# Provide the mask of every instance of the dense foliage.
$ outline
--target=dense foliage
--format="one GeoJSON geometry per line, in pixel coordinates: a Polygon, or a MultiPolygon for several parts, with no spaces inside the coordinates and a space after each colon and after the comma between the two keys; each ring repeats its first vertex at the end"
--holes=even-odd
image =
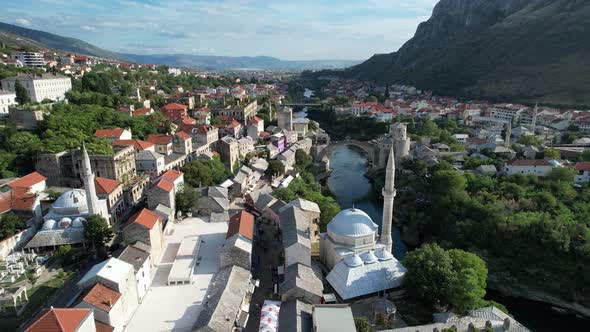
{"type": "Polygon", "coordinates": [[[270,176],[279,176],[284,175],[285,171],[285,166],[281,161],[277,160],[270,160],[269,163],[268,167],[266,171],[266,174],[270,176]]]}
{"type": "Polygon", "coordinates": [[[111,240],[114,235],[112,230],[107,221],[107,220],[99,215],[93,215],[88,221],[85,227],[85,235],[87,240],[94,245],[95,249],[99,251],[104,248],[105,244],[111,240]]]}
{"type": "Polygon", "coordinates": [[[477,253],[485,259],[491,272],[504,284],[517,283],[559,295],[566,299],[587,302],[590,297],[588,285],[590,281],[590,191],[589,187],[577,188],[573,186],[573,172],[567,168],[556,168],[544,179],[533,176],[517,175],[498,178],[446,170],[428,170],[424,176],[418,176],[411,180],[414,190],[401,192],[396,202],[403,225],[410,230],[417,231],[423,240],[434,239],[445,247],[461,248],[477,253]]]}
{"type": "Polygon", "coordinates": [[[357,332],[372,332],[374,331],[372,326],[369,321],[366,317],[357,317],[355,318],[354,319],[355,327],[357,332]]]}
{"type": "Polygon", "coordinates": [[[404,265],[408,270],[404,278],[404,283],[408,292],[437,307],[445,310],[449,307],[456,312],[461,313],[467,310],[483,306],[488,271],[483,261],[476,255],[458,249],[446,250],[435,244],[428,244],[408,254],[404,260],[404,265]]]}
{"type": "Polygon", "coordinates": [[[199,192],[194,188],[188,185],[183,185],[181,189],[176,193],[175,200],[176,210],[181,212],[185,214],[192,212],[193,209],[197,207],[197,203],[200,196],[199,192]]]}
{"type": "Polygon", "coordinates": [[[217,157],[212,160],[198,160],[185,164],[181,169],[184,174],[185,180],[187,184],[195,188],[218,185],[228,179],[232,174],[227,170],[225,166],[217,157]]]}
{"type": "Polygon", "coordinates": [[[26,229],[26,223],[23,219],[16,215],[12,213],[6,213],[0,216],[0,241],[10,237],[23,230],[26,229]]]}

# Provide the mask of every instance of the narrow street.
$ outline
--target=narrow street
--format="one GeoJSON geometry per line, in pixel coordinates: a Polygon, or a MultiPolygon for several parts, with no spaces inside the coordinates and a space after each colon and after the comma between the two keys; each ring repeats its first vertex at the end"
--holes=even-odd
{"type": "Polygon", "coordinates": [[[251,332],[259,331],[260,309],[265,300],[275,300],[278,298],[274,296],[274,285],[277,281],[276,269],[279,263],[279,256],[282,246],[278,238],[277,227],[264,222],[257,223],[258,232],[256,240],[254,244],[252,258],[252,270],[253,278],[260,280],[260,285],[256,289],[252,297],[252,303],[250,307],[250,314],[246,328],[246,331],[251,332]]]}

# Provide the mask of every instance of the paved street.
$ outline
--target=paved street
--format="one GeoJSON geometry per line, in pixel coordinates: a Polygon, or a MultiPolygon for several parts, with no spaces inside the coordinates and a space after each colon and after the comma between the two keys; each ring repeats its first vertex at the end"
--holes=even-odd
{"type": "Polygon", "coordinates": [[[249,319],[246,327],[246,331],[251,332],[259,331],[260,308],[266,299],[273,299],[273,288],[276,281],[273,277],[273,268],[276,268],[279,262],[279,254],[281,249],[281,245],[278,241],[277,236],[276,227],[262,222],[261,227],[263,231],[258,237],[253,249],[252,263],[256,266],[253,270],[253,277],[260,280],[260,286],[255,291],[252,298],[252,302],[249,319]]]}

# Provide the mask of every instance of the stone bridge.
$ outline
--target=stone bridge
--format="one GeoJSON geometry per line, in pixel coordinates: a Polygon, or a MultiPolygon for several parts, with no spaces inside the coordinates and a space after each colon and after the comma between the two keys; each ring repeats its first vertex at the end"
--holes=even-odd
{"type": "Polygon", "coordinates": [[[379,159],[383,159],[381,155],[379,147],[375,143],[371,141],[344,140],[342,141],[333,141],[328,145],[323,148],[317,155],[316,160],[325,162],[327,170],[329,167],[329,161],[334,151],[339,147],[348,145],[357,147],[364,151],[367,155],[368,160],[372,163],[372,168],[377,169],[385,167],[385,163],[379,159]]]}

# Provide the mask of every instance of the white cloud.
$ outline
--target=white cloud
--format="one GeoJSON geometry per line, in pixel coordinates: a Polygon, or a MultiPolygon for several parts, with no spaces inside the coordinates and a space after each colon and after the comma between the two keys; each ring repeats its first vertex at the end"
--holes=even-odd
{"type": "Polygon", "coordinates": [[[92,26],[84,25],[85,26],[81,26],[80,29],[87,31],[95,31],[96,29],[96,28],[92,26]]]}
{"type": "Polygon", "coordinates": [[[32,24],[29,20],[22,18],[17,18],[15,21],[15,22],[17,25],[26,26],[28,27],[32,25],[32,24]]]}

